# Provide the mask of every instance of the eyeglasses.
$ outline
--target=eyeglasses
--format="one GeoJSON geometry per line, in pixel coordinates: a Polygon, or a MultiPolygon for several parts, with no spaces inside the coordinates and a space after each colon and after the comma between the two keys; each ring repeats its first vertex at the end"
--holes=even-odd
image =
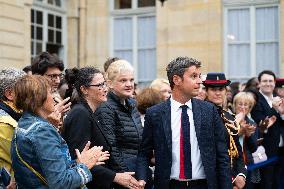
{"type": "Polygon", "coordinates": [[[56,80],[58,77],[60,80],[64,78],[64,74],[63,73],[59,74],[44,74],[52,80],[56,80]]]}
{"type": "Polygon", "coordinates": [[[107,86],[106,83],[106,81],[103,82],[98,84],[91,84],[87,86],[92,87],[90,86],[98,87],[100,89],[101,89],[107,86]]]}
{"type": "Polygon", "coordinates": [[[246,103],[237,103],[236,105],[240,107],[250,107],[250,104],[246,103]]]}

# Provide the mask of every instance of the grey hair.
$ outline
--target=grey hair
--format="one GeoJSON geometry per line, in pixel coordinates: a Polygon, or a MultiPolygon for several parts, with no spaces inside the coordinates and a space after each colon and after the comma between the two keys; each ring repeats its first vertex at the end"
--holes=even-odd
{"type": "Polygon", "coordinates": [[[9,68],[5,69],[1,69],[0,72],[0,99],[2,100],[6,100],[5,93],[6,90],[8,89],[12,89],[14,86],[17,80],[27,74],[23,71],[18,69],[12,68],[9,68]]]}
{"type": "Polygon", "coordinates": [[[173,90],[174,85],[173,78],[174,75],[176,75],[182,78],[183,78],[184,73],[186,70],[188,68],[192,66],[196,66],[197,68],[201,67],[201,62],[195,59],[187,57],[177,57],[169,63],[166,69],[167,73],[167,76],[171,87],[173,90]]]}

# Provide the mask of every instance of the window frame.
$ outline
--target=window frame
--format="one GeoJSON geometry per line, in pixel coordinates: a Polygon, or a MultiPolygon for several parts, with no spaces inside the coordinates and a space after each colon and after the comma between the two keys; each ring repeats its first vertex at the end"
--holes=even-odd
{"type": "MultiPolygon", "coordinates": [[[[49,4],[48,5],[47,0],[43,0],[42,2],[34,1],[33,6],[32,4],[31,10],[37,11],[41,11],[43,15],[43,22],[42,26],[43,30],[42,51],[42,52],[46,51],[46,46],[49,42],[48,41],[48,29],[50,28],[48,25],[48,14],[52,14],[52,15],[61,17],[61,26],[62,24],[61,33],[61,37],[62,51],[58,55],[62,61],[63,61],[65,66],[67,65],[67,54],[68,50],[67,41],[67,18],[65,2],[64,0],[61,1],[61,7],[57,7],[49,4]]],[[[35,50],[34,52],[35,54],[31,54],[31,58],[35,58],[36,52],[35,50]]],[[[33,42],[33,40],[31,37],[31,42],[33,42]]],[[[31,25],[32,27],[32,22],[31,25]]]]}
{"type": "MultiPolygon", "coordinates": [[[[155,17],[156,20],[156,6],[152,7],[138,7],[138,0],[131,0],[132,6],[132,8],[126,9],[116,9],[114,8],[115,0],[110,0],[109,7],[110,14],[109,27],[110,28],[109,33],[109,48],[109,54],[112,58],[114,55],[114,39],[113,30],[114,20],[117,18],[131,18],[132,20],[132,51],[132,61],[131,63],[134,68],[135,72],[134,73],[134,77],[136,82],[140,83],[151,82],[148,80],[139,80],[138,71],[138,50],[143,48],[138,48],[138,18],[141,17],[155,17]]],[[[156,51],[157,47],[157,46],[153,47],[156,51]]],[[[157,67],[157,64],[153,65],[157,67]]],[[[146,48],[149,49],[154,49],[152,48],[146,48]]],[[[156,55],[157,57],[157,52],[156,55]]]]}
{"type": "Polygon", "coordinates": [[[257,66],[256,61],[256,45],[259,43],[263,43],[256,40],[256,9],[258,8],[262,8],[277,7],[278,15],[278,41],[273,40],[269,41],[264,41],[265,43],[270,42],[278,42],[278,70],[280,70],[281,56],[281,33],[280,35],[281,27],[281,23],[280,6],[278,2],[277,4],[277,0],[273,0],[273,2],[265,2],[265,0],[261,3],[243,3],[245,2],[239,3],[228,3],[224,4],[223,15],[224,15],[223,20],[224,24],[223,25],[223,44],[224,48],[223,63],[224,61],[223,68],[225,73],[230,79],[235,80],[246,80],[257,76],[256,69],[257,66]],[[227,73],[229,73],[228,52],[228,48],[229,44],[242,44],[240,43],[228,42],[227,31],[228,33],[228,11],[230,10],[241,9],[247,9],[245,8],[249,9],[250,21],[250,39],[249,43],[250,47],[250,69],[251,67],[250,75],[246,76],[231,76],[227,73]]]}

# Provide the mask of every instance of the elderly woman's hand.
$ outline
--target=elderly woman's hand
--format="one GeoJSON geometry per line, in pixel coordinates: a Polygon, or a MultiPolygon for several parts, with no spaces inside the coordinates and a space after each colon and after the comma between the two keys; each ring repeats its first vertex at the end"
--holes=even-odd
{"type": "Polygon", "coordinates": [[[102,151],[103,147],[99,146],[95,146],[91,148],[90,147],[90,141],[88,141],[88,142],[81,153],[80,153],[78,149],[75,149],[77,157],[77,162],[85,164],[88,168],[89,169],[90,169],[96,165],[103,152],[102,151]]]}
{"type": "Polygon", "coordinates": [[[132,175],[136,174],[134,173],[136,172],[125,172],[123,173],[116,173],[116,175],[114,179],[114,182],[119,184],[120,185],[130,189],[137,189],[141,188],[140,184],[132,175]]]}
{"type": "Polygon", "coordinates": [[[245,131],[245,133],[244,133],[246,137],[249,137],[255,132],[256,128],[254,125],[248,124],[247,123],[244,125],[245,131]]]}
{"type": "Polygon", "coordinates": [[[61,113],[59,111],[55,110],[55,111],[48,115],[47,118],[48,122],[49,122],[53,125],[58,129],[62,126],[61,113]]]}
{"type": "Polygon", "coordinates": [[[70,110],[71,102],[67,103],[70,99],[70,97],[68,97],[63,100],[61,100],[55,97],[54,99],[57,103],[55,106],[55,110],[56,110],[61,113],[64,113],[70,110]]]}
{"type": "Polygon", "coordinates": [[[236,114],[235,119],[236,122],[240,124],[241,124],[242,121],[244,121],[245,115],[243,112],[238,112],[240,113],[236,114]]]}
{"type": "Polygon", "coordinates": [[[106,164],[103,162],[107,160],[108,160],[110,156],[109,152],[107,151],[103,151],[105,152],[102,152],[100,157],[99,157],[97,162],[96,165],[106,164]]]}

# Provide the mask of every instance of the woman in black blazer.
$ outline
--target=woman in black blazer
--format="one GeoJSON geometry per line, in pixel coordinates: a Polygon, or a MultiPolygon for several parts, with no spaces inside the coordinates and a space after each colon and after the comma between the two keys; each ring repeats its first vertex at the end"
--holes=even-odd
{"type": "MultiPolygon", "coordinates": [[[[66,79],[69,86],[73,86],[77,91],[79,98],[78,103],[73,106],[64,121],[64,126],[62,134],[63,137],[66,141],[70,149],[71,157],[75,159],[76,158],[75,149],[82,150],[87,142],[90,141],[92,146],[103,146],[103,150],[111,152],[111,148],[102,131],[100,123],[94,119],[94,115],[93,114],[99,105],[107,100],[107,89],[104,77],[100,71],[92,67],[87,67],[79,69],[75,68],[66,71],[66,79]]],[[[111,189],[114,182],[129,188],[133,188],[139,183],[128,173],[116,173],[110,169],[108,161],[103,165],[96,166],[91,170],[93,177],[93,181],[87,185],[90,188],[111,189]]]]}

